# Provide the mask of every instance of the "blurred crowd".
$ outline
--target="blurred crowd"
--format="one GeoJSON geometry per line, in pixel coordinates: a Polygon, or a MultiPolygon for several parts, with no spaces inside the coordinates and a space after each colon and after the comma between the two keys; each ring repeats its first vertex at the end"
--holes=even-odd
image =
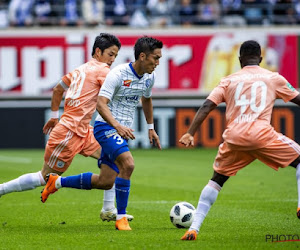
{"type": "Polygon", "coordinates": [[[75,26],[120,25],[134,27],[163,27],[175,25],[182,25],[186,26],[197,25],[220,25],[233,26],[256,25],[295,25],[300,23],[300,0],[0,0],[0,27],[41,26],[75,26]]]}

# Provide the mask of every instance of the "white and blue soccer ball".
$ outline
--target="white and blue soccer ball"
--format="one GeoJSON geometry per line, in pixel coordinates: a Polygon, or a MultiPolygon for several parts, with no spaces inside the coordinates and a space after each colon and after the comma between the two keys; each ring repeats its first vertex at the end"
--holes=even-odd
{"type": "Polygon", "coordinates": [[[173,225],[178,228],[188,228],[191,226],[194,216],[195,211],[195,207],[191,204],[187,202],[179,202],[173,206],[170,212],[170,219],[173,225]]]}

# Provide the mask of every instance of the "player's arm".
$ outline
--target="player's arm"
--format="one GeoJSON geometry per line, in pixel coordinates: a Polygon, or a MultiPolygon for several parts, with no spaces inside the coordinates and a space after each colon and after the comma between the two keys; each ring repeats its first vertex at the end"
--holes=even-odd
{"type": "Polygon", "coordinates": [[[187,147],[191,145],[192,146],[194,146],[194,135],[199,127],[203,122],[211,111],[216,108],[217,105],[215,103],[208,99],[206,99],[204,103],[198,110],[186,134],[183,135],[179,141],[179,142],[183,144],[187,147]]]}
{"type": "Polygon", "coordinates": [[[292,102],[298,105],[299,107],[300,105],[300,94],[298,94],[294,99],[290,100],[292,102]]]}
{"type": "Polygon", "coordinates": [[[161,145],[160,142],[159,137],[154,129],[153,111],[152,98],[147,98],[143,96],[142,97],[141,99],[143,111],[148,125],[148,134],[150,142],[150,144],[153,144],[153,139],[154,141],[156,146],[160,149],[161,149],[161,145]]]}
{"type": "Polygon", "coordinates": [[[105,121],[116,129],[119,135],[126,139],[135,139],[135,137],[132,129],[121,125],[112,115],[111,111],[109,109],[108,104],[110,100],[104,96],[99,95],[98,97],[97,104],[97,108],[96,108],[99,113],[105,121]]]}
{"type": "Polygon", "coordinates": [[[65,87],[61,84],[65,84],[61,81],[53,88],[53,90],[51,102],[51,108],[52,114],[51,112],[51,117],[46,123],[43,128],[43,132],[46,134],[50,134],[50,133],[53,128],[58,123],[59,115],[59,107],[63,97],[64,91],[65,93],[65,87]]]}

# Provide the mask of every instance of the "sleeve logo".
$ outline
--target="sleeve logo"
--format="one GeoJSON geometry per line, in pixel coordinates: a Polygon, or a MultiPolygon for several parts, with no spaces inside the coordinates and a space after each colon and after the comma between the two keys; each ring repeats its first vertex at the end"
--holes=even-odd
{"type": "Polygon", "coordinates": [[[145,84],[147,89],[148,87],[149,89],[150,83],[151,85],[151,80],[149,79],[147,79],[145,84]]]}
{"type": "Polygon", "coordinates": [[[287,87],[293,91],[295,91],[295,89],[288,81],[287,83],[287,87]]]}

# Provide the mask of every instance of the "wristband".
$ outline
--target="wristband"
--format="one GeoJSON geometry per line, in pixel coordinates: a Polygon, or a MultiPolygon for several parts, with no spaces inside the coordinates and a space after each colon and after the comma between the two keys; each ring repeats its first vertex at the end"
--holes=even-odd
{"type": "Polygon", "coordinates": [[[53,119],[58,119],[59,117],[59,110],[55,111],[51,111],[50,117],[53,119]]]}
{"type": "Polygon", "coordinates": [[[154,129],[154,124],[152,123],[153,124],[148,124],[148,129],[151,130],[149,129],[154,129]]]}

